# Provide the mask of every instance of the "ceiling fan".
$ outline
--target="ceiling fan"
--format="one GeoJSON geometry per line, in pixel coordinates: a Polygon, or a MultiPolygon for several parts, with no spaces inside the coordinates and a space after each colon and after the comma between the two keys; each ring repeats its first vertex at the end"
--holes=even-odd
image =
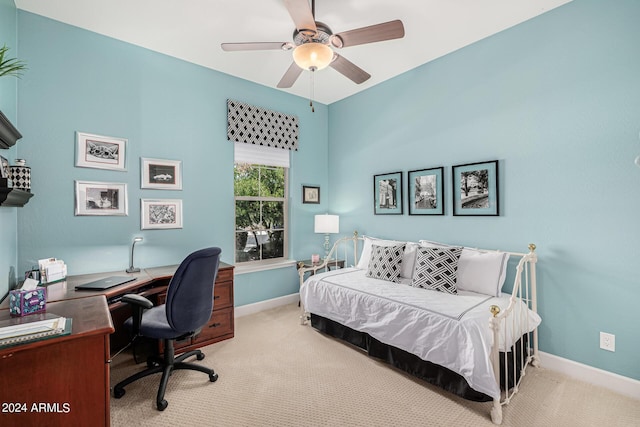
{"type": "Polygon", "coordinates": [[[315,0],[310,5],[308,0],[284,0],[285,5],[296,27],[293,33],[293,42],[262,42],[222,43],[221,46],[224,51],[276,50],[293,51],[293,62],[277,85],[278,88],[291,88],[303,70],[317,71],[329,66],[359,85],[372,76],[333,50],[364,44],[395,39],[404,37],[404,28],[401,20],[396,20],[334,34],[326,24],[315,20],[315,0]]]}

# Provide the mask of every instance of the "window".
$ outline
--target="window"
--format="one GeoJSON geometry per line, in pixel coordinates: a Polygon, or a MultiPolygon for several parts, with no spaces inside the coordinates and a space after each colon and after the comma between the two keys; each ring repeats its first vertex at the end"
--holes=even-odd
{"type": "Polygon", "coordinates": [[[287,207],[288,181],[288,168],[283,166],[273,166],[244,162],[238,162],[237,154],[234,166],[235,226],[235,264],[247,262],[257,262],[287,257],[287,207]]]}

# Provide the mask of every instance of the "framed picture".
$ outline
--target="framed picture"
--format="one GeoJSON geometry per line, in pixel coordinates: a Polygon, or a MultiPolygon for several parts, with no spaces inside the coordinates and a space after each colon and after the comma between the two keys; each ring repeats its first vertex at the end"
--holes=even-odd
{"type": "Polygon", "coordinates": [[[320,187],[314,186],[303,186],[303,203],[307,203],[318,204],[320,203],[320,187]]]}
{"type": "Polygon", "coordinates": [[[499,216],[498,160],[482,162],[452,166],[453,193],[453,215],[466,216],[499,216]]]}
{"type": "Polygon", "coordinates": [[[106,216],[124,216],[128,215],[127,197],[127,183],[121,183],[95,182],[85,181],[75,181],[75,216],[85,215],[106,216]]]}
{"type": "Polygon", "coordinates": [[[402,187],[402,172],[395,172],[384,174],[374,175],[374,214],[403,214],[402,187]]]}
{"type": "Polygon", "coordinates": [[[76,132],[76,167],[82,167],[126,171],[125,163],[126,147],[127,141],[126,139],[89,134],[80,132],[76,132]]]}
{"type": "Polygon", "coordinates": [[[409,202],[408,211],[409,215],[444,215],[444,202],[443,181],[444,167],[442,167],[410,171],[408,173],[408,194],[409,202]]]}
{"type": "Polygon", "coordinates": [[[145,189],[155,189],[182,190],[182,172],[181,161],[173,160],[168,160],[145,158],[141,158],[141,188],[145,189]]]}
{"type": "Polygon", "coordinates": [[[183,227],[182,212],[182,200],[176,199],[141,199],[141,229],[174,229],[183,227]]]}
{"type": "Polygon", "coordinates": [[[8,187],[12,187],[11,177],[10,170],[10,166],[8,160],[4,157],[0,155],[0,178],[5,179],[6,181],[6,186],[8,187]]]}

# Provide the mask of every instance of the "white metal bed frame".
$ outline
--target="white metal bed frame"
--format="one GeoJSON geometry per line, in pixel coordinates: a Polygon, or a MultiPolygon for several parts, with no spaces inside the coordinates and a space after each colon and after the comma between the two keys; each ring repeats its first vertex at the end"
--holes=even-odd
{"type": "MultiPolygon", "coordinates": [[[[498,425],[502,423],[502,406],[507,405],[518,391],[520,384],[526,373],[526,367],[530,364],[535,367],[539,366],[538,339],[538,333],[537,326],[530,334],[526,344],[522,339],[518,341],[520,360],[516,360],[518,351],[514,348],[510,355],[508,351],[503,352],[505,371],[502,387],[500,377],[500,356],[499,345],[501,336],[507,342],[505,322],[523,322],[529,331],[529,318],[526,307],[537,313],[536,284],[536,270],[537,256],[535,252],[536,244],[529,244],[529,253],[506,252],[513,258],[519,259],[509,305],[502,313],[498,306],[492,305],[490,310],[489,325],[493,334],[493,344],[490,356],[497,384],[502,390],[500,399],[494,398],[490,414],[493,423],[498,425]],[[513,357],[514,366],[522,366],[519,378],[517,372],[509,372],[508,357],[513,357]],[[514,385],[510,390],[508,386],[510,377],[514,385]]],[[[358,251],[359,241],[365,241],[356,231],[352,236],[340,238],[334,244],[330,252],[323,262],[308,268],[300,267],[298,271],[301,287],[304,282],[306,272],[314,274],[321,270],[326,270],[332,267],[338,267],[336,262],[339,257],[340,250],[343,250],[344,266],[356,265],[358,261],[358,251]],[[349,252],[353,244],[353,256],[349,258],[349,252]]],[[[306,324],[309,316],[301,302],[301,324],[306,324]]],[[[504,251],[477,249],[484,252],[499,252],[504,253],[504,251]]]]}

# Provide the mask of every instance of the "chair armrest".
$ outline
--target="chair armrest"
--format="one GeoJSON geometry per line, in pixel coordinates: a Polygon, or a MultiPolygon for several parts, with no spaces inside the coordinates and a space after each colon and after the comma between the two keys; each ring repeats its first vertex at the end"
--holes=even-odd
{"type": "Polygon", "coordinates": [[[122,297],[121,301],[127,303],[141,307],[144,309],[149,309],[153,307],[153,303],[149,300],[141,295],[135,294],[126,294],[122,297]]]}
{"type": "Polygon", "coordinates": [[[120,301],[130,304],[132,311],[132,331],[134,339],[139,335],[143,312],[145,309],[149,309],[153,307],[153,303],[149,300],[141,295],[135,294],[125,294],[120,301]]]}

